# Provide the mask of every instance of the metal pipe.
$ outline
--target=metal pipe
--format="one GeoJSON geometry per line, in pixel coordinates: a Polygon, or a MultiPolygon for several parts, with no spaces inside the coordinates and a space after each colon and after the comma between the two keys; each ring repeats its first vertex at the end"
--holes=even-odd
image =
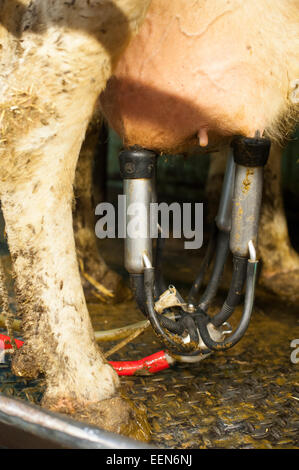
{"type": "Polygon", "coordinates": [[[153,449],[154,447],[144,443],[116,434],[102,430],[94,426],[79,422],[65,416],[44,409],[36,405],[30,404],[18,399],[7,397],[0,393],[0,445],[10,448],[29,448],[33,449],[40,448],[97,449],[153,449]]]}
{"type": "Polygon", "coordinates": [[[263,177],[263,167],[252,168],[246,167],[237,164],[236,172],[235,190],[233,200],[233,207],[232,226],[230,240],[230,248],[233,254],[242,257],[248,257],[249,253],[248,248],[248,244],[251,239],[255,245],[257,242],[258,228],[262,195],[263,177]]]}
{"type": "Polygon", "coordinates": [[[249,241],[251,240],[254,245],[257,246],[257,241],[263,185],[263,168],[268,159],[271,144],[269,140],[261,138],[248,138],[238,137],[233,140],[232,144],[236,166],[235,187],[234,192],[232,214],[232,224],[230,240],[230,249],[234,255],[247,258],[249,254],[249,241]]]}
{"type": "Polygon", "coordinates": [[[126,222],[127,232],[125,240],[125,251],[124,255],[125,263],[125,267],[129,273],[142,274],[144,267],[142,256],[145,253],[152,262],[152,241],[149,235],[150,219],[150,209],[152,185],[150,179],[133,179],[131,180],[124,180],[124,192],[126,196],[127,208],[126,222]]]}

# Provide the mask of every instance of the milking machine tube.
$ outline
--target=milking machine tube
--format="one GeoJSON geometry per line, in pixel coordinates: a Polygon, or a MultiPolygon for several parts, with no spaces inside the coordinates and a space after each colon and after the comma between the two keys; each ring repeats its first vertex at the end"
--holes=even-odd
{"type": "Polygon", "coordinates": [[[212,227],[208,246],[196,279],[193,284],[188,297],[188,303],[195,305],[197,296],[203,280],[206,271],[213,257],[216,244],[216,253],[212,276],[210,281],[199,303],[202,309],[206,310],[216,293],[220,282],[221,276],[227,255],[229,244],[229,234],[231,227],[231,219],[232,201],[235,173],[235,164],[232,151],[230,153],[227,164],[223,182],[219,207],[218,212],[212,227]]]}
{"type": "MultiPolygon", "coordinates": [[[[154,152],[142,149],[136,147],[125,150],[120,153],[119,160],[121,177],[123,178],[124,192],[126,199],[126,207],[136,203],[143,203],[146,210],[149,208],[149,205],[153,198],[152,189],[152,180],[154,177],[156,162],[156,156],[154,152]]],[[[151,261],[152,257],[152,246],[150,238],[147,236],[135,238],[130,237],[127,232],[125,235],[125,254],[124,252],[125,267],[129,274],[131,287],[138,306],[144,315],[146,315],[146,311],[144,291],[144,279],[143,272],[144,268],[142,256],[145,252],[151,261]]],[[[149,214],[143,211],[141,223],[145,226],[149,227],[149,214]]],[[[126,211],[126,221],[125,226],[127,231],[129,219],[128,213],[126,211]]]]}
{"type": "MultiPolygon", "coordinates": [[[[150,225],[150,203],[155,200],[154,178],[155,180],[156,154],[145,149],[135,147],[122,151],[119,158],[121,175],[124,181],[124,192],[126,196],[126,203],[127,209],[135,203],[141,203],[138,214],[139,226],[147,227],[147,233],[133,238],[131,233],[127,233],[125,239],[125,267],[129,273],[131,286],[139,308],[149,319],[154,330],[169,348],[179,353],[187,353],[194,350],[195,345],[184,344],[183,340],[178,339],[186,330],[191,340],[198,341],[198,331],[193,319],[185,315],[177,321],[155,312],[154,306],[155,292],[160,292],[162,282],[158,287],[154,268],[152,264],[152,243],[149,235],[150,225]],[[176,341],[164,330],[166,329],[176,336],[176,341]]],[[[126,228],[130,222],[128,211],[126,217],[126,228]]],[[[161,251],[161,243],[156,249],[161,251]]]]}
{"type": "MultiPolygon", "coordinates": [[[[167,288],[162,272],[162,265],[163,251],[165,243],[165,239],[162,234],[162,229],[158,222],[158,236],[156,240],[156,246],[154,258],[155,262],[155,297],[159,298],[160,296],[167,288]]],[[[152,179],[152,203],[158,203],[157,194],[157,187],[156,183],[157,175],[157,165],[155,165],[155,170],[152,179]]]]}
{"type": "Polygon", "coordinates": [[[199,307],[206,312],[217,292],[221,279],[224,267],[229,251],[229,240],[231,225],[232,198],[234,185],[235,171],[235,165],[232,151],[229,156],[223,183],[219,207],[217,215],[215,220],[217,232],[215,260],[210,280],[199,302],[199,307]]]}
{"type": "Polygon", "coordinates": [[[159,297],[167,288],[162,272],[162,265],[163,251],[165,243],[165,238],[163,238],[162,234],[162,230],[160,226],[159,225],[158,236],[158,237],[156,241],[155,262],[155,276],[156,296],[159,297]]]}
{"type": "MultiPolygon", "coordinates": [[[[134,238],[128,233],[125,239],[125,266],[129,273],[133,292],[140,309],[148,318],[157,336],[164,342],[168,349],[189,361],[215,350],[222,350],[230,348],[242,338],[248,327],[253,307],[257,266],[255,247],[257,239],[262,192],[263,168],[267,161],[270,148],[270,141],[259,137],[251,138],[237,137],[232,142],[233,152],[228,161],[218,213],[215,221],[217,229],[216,252],[214,265],[210,281],[198,305],[189,304],[187,310],[182,306],[173,319],[155,311],[155,299],[160,296],[164,288],[162,276],[157,282],[157,273],[153,266],[152,241],[148,233],[134,238]],[[212,318],[205,313],[217,291],[227,256],[230,248],[233,255],[233,273],[229,292],[220,312],[212,318]],[[222,341],[224,335],[232,331],[220,332],[221,340],[217,328],[225,325],[226,320],[230,317],[241,300],[244,284],[246,284],[245,300],[243,314],[239,325],[231,335],[222,341]],[[212,339],[211,331],[215,332],[212,339]]],[[[156,162],[156,155],[150,151],[133,147],[122,152],[120,156],[121,174],[124,180],[124,191],[127,198],[127,206],[133,203],[142,203],[144,210],[139,211],[138,216],[139,225],[147,227],[150,231],[150,203],[156,200],[155,190],[156,162]]],[[[160,231],[160,240],[156,248],[156,262],[161,269],[162,235],[160,231]]],[[[198,287],[198,277],[187,299],[193,301],[198,287]]],[[[208,265],[212,250],[210,249],[204,264],[208,265]]],[[[130,219],[127,213],[126,227],[130,219]]]]}
{"type": "Polygon", "coordinates": [[[240,300],[244,282],[246,277],[246,287],[244,308],[241,320],[235,332],[223,341],[217,342],[212,339],[207,328],[207,319],[203,317],[199,318],[197,322],[202,340],[210,350],[223,350],[231,348],[243,337],[248,327],[253,307],[257,267],[258,263],[255,250],[257,239],[262,196],[263,176],[263,169],[268,159],[270,148],[270,141],[259,137],[253,138],[236,137],[232,143],[236,168],[232,215],[232,224],[230,236],[230,249],[233,255],[233,275],[229,293],[221,310],[211,321],[215,326],[219,326],[230,317],[240,300]]]}

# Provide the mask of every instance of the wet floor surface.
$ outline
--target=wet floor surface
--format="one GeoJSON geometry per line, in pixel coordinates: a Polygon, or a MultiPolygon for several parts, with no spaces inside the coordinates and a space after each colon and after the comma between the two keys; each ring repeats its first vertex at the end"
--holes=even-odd
{"type": "MultiPolygon", "coordinates": [[[[229,351],[214,354],[197,365],[176,365],[154,376],[137,376],[121,379],[122,386],[126,390],[128,397],[145,406],[152,431],[152,443],[160,447],[187,448],[299,448],[299,365],[291,362],[291,341],[299,337],[299,308],[266,294],[259,288],[251,324],[245,336],[238,345],[229,351]]],[[[132,300],[116,306],[101,305],[91,298],[88,305],[95,330],[119,327],[144,319],[132,300]]],[[[165,275],[185,295],[199,261],[194,253],[183,252],[180,245],[176,243],[167,250],[165,258],[165,275]]],[[[43,388],[42,381],[30,382],[12,375],[9,368],[9,361],[0,365],[0,390],[9,395],[19,396],[30,401],[38,402],[43,388]]],[[[149,329],[109,360],[136,360],[164,348],[149,329]]],[[[110,240],[102,246],[106,257],[114,267],[121,268],[122,247],[116,241],[110,240]]],[[[221,291],[216,300],[215,308],[220,305],[224,295],[221,291]]],[[[241,312],[239,307],[232,325],[236,324],[241,312]]],[[[114,343],[105,343],[104,349],[110,349],[114,343]]],[[[223,277],[228,279],[229,272],[223,277]]]]}

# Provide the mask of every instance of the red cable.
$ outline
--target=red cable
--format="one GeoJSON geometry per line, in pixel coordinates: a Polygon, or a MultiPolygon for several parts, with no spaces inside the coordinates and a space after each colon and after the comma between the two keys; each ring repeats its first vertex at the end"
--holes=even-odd
{"type": "MultiPolygon", "coordinates": [[[[12,349],[11,341],[10,337],[2,334],[0,334],[0,350],[3,349],[12,349]]],[[[23,341],[16,339],[15,338],[15,342],[18,348],[20,348],[24,343],[23,341]]]]}
{"type": "MultiPolygon", "coordinates": [[[[169,368],[170,364],[170,357],[169,360],[164,351],[160,351],[151,355],[136,361],[109,361],[109,363],[120,376],[129,376],[133,375],[137,373],[141,374],[149,374],[156,373],[165,369],[169,368]]],[[[12,349],[11,341],[10,337],[2,334],[0,334],[0,349],[12,349]]],[[[15,339],[16,344],[19,349],[24,343],[23,341],[15,339]]]]}
{"type": "Polygon", "coordinates": [[[165,369],[169,368],[170,365],[168,361],[164,351],[160,351],[151,355],[136,361],[109,361],[110,365],[114,368],[119,375],[124,375],[128,376],[137,373],[149,374],[156,373],[165,369]]]}

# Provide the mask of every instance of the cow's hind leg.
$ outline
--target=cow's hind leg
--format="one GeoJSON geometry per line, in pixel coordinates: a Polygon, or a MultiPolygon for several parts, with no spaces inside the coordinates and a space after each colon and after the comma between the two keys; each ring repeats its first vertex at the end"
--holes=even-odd
{"type": "Polygon", "coordinates": [[[283,149],[272,143],[269,161],[265,169],[265,179],[263,200],[260,223],[259,234],[259,250],[263,263],[263,267],[261,275],[261,283],[269,290],[283,298],[291,302],[299,302],[299,296],[298,290],[299,282],[299,256],[291,245],[284,208],[281,184],[281,161],[283,149]]]}
{"type": "Polygon", "coordinates": [[[116,303],[130,297],[130,291],[124,284],[123,280],[116,272],[109,269],[105,261],[99,252],[95,232],[95,208],[98,203],[103,202],[103,194],[101,194],[101,188],[94,192],[93,175],[95,160],[96,158],[98,168],[102,162],[98,160],[103,160],[107,156],[102,152],[105,146],[103,142],[99,142],[99,139],[105,138],[100,131],[102,122],[101,116],[96,111],[88,127],[86,135],[80,153],[76,171],[75,182],[75,195],[74,228],[77,256],[78,256],[82,282],[86,295],[92,294],[105,303],[116,303]],[[101,197],[101,201],[95,198],[99,193],[101,197]]]}

